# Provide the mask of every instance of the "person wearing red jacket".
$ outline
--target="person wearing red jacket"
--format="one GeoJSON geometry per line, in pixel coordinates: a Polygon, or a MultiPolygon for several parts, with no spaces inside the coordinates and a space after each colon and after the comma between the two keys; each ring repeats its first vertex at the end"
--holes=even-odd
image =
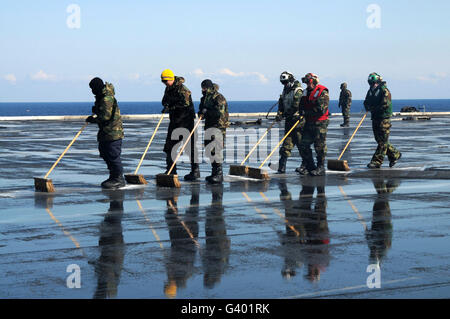
{"type": "Polygon", "coordinates": [[[324,166],[327,149],[326,140],[327,130],[329,122],[329,96],[328,89],[324,86],[320,84],[318,76],[312,73],[308,73],[302,78],[302,82],[307,85],[306,95],[301,98],[299,109],[301,114],[304,114],[306,121],[300,146],[300,153],[305,164],[298,172],[302,175],[321,176],[325,174],[325,168],[324,166]],[[312,155],[311,144],[314,144],[314,148],[316,153],[317,165],[315,165],[312,155]]]}

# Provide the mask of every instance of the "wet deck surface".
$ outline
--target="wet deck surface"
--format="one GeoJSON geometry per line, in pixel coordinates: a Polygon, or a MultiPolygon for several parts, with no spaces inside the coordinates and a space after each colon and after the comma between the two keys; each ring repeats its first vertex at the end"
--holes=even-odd
{"type": "MultiPolygon", "coordinates": [[[[449,118],[434,118],[430,121],[394,121],[390,140],[404,155],[394,170],[387,168],[375,172],[364,169],[376,147],[369,120],[365,122],[344,156],[352,169],[350,173],[328,172],[326,177],[299,177],[293,171],[299,164],[297,151],[288,162],[288,175],[274,176],[266,183],[226,176],[223,186],[207,186],[202,179],[210,173],[209,163],[201,164],[202,182],[194,184],[182,183],[182,188],[177,190],[156,187],[154,175],[164,170],[163,144],[167,126],[163,125],[140,171],[150,183],[146,186],[134,186],[118,191],[102,191],[98,184],[107,177],[106,165],[98,156],[94,126],[86,130],[51,175],[57,191],[53,194],[35,193],[32,178],[43,176],[83,123],[75,122],[0,122],[0,268],[3,276],[0,282],[0,298],[312,298],[319,297],[342,298],[450,298],[450,250],[448,245],[450,225],[450,143],[449,118]],[[378,263],[381,270],[381,288],[370,289],[366,286],[368,265],[378,263]],[[77,264],[81,270],[81,289],[66,287],[67,266],[77,264]]],[[[122,156],[126,172],[133,172],[157,121],[149,121],[127,121],[122,156]]],[[[341,117],[331,119],[328,137],[328,158],[336,159],[360,119],[354,115],[349,129],[340,128],[341,117]]],[[[188,173],[188,164],[180,164],[178,171],[181,176],[188,173]]],[[[223,169],[228,172],[229,162],[223,169]]]]}

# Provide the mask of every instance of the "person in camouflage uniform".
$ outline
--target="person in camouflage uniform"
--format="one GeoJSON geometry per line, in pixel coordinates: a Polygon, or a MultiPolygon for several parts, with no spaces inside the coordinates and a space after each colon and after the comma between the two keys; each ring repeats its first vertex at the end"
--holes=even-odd
{"type": "Polygon", "coordinates": [[[199,107],[199,116],[203,115],[205,122],[205,141],[204,139],[205,150],[210,159],[212,167],[212,174],[206,178],[206,182],[213,184],[223,183],[223,175],[222,164],[224,159],[223,150],[225,143],[226,129],[229,125],[229,118],[227,101],[223,95],[217,91],[218,87],[217,88],[211,80],[207,79],[201,83],[202,92],[202,96],[199,107]]]}
{"type": "Polygon", "coordinates": [[[347,89],[347,82],[346,84],[345,82],[341,84],[340,89],[341,89],[338,106],[342,109],[342,113],[344,120],[344,122],[339,126],[344,127],[349,127],[350,111],[350,109],[352,101],[352,96],[351,91],[347,89]]]}
{"type": "Polygon", "coordinates": [[[381,76],[376,73],[370,73],[368,80],[370,87],[368,91],[364,103],[365,110],[371,112],[372,125],[374,136],[378,146],[368,166],[370,168],[380,168],[384,160],[384,158],[387,154],[389,161],[389,166],[393,167],[401,157],[401,153],[389,142],[389,137],[391,125],[392,107],[391,94],[381,76]]]}
{"type": "MultiPolygon", "coordinates": [[[[169,113],[170,121],[164,147],[164,151],[166,154],[166,163],[167,167],[166,174],[173,163],[174,158],[177,154],[172,154],[173,147],[181,141],[182,137],[176,137],[176,139],[172,139],[172,134],[175,129],[180,128],[184,128],[191,132],[194,127],[195,111],[191,95],[191,91],[183,84],[185,81],[183,77],[174,76],[171,70],[164,70],[161,76],[162,81],[166,86],[165,92],[162,101],[163,108],[162,113],[169,113]]],[[[191,172],[183,177],[184,179],[191,181],[200,177],[199,164],[198,166],[196,143],[198,133],[194,133],[186,149],[189,150],[189,154],[191,165],[191,172]]],[[[177,174],[176,165],[170,174],[177,174]]]]}
{"type": "Polygon", "coordinates": [[[291,156],[291,152],[295,145],[300,150],[300,144],[302,137],[302,129],[305,123],[304,117],[301,117],[299,113],[299,108],[300,100],[303,94],[303,91],[301,87],[301,83],[295,79],[292,73],[285,71],[280,76],[280,81],[284,86],[282,94],[280,96],[278,104],[278,110],[276,118],[276,121],[280,122],[284,116],[285,120],[285,125],[284,129],[285,135],[291,129],[298,120],[300,120],[300,122],[284,141],[279,152],[280,156],[278,169],[278,173],[285,173],[287,160],[291,156]]]}
{"type": "Polygon", "coordinates": [[[125,180],[123,174],[123,168],[120,155],[121,157],[122,140],[124,136],[123,126],[119,107],[117,101],[114,96],[115,92],[114,87],[111,83],[103,83],[102,79],[96,77],[90,81],[89,85],[95,97],[95,103],[91,111],[96,115],[92,115],[86,118],[86,122],[97,124],[99,129],[97,136],[98,146],[100,156],[106,163],[110,174],[108,179],[101,183],[102,188],[114,189],[125,186],[125,180]]]}
{"type": "Polygon", "coordinates": [[[327,130],[329,122],[329,98],[328,89],[319,83],[319,79],[316,74],[308,73],[301,81],[307,84],[307,91],[300,101],[300,112],[304,112],[306,122],[303,130],[303,134],[300,149],[300,153],[305,164],[304,169],[300,170],[300,175],[305,175],[309,174],[315,176],[320,176],[325,174],[325,168],[324,166],[327,149],[326,140],[327,130]],[[317,167],[314,163],[312,155],[311,144],[314,144],[314,148],[316,153],[317,163],[317,167]]]}

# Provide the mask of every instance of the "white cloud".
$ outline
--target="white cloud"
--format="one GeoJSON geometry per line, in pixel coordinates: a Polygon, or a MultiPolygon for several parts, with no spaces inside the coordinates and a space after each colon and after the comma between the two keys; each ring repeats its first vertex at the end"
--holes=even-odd
{"type": "Polygon", "coordinates": [[[424,75],[416,76],[416,79],[423,82],[437,83],[441,80],[445,79],[449,77],[449,74],[448,74],[444,72],[436,72],[428,75],[424,75]]]}
{"type": "Polygon", "coordinates": [[[202,69],[198,68],[194,70],[193,73],[196,76],[201,77],[205,75],[206,74],[202,69]]]}
{"type": "Polygon", "coordinates": [[[16,82],[17,80],[15,75],[13,74],[8,74],[3,77],[3,78],[8,81],[12,84],[16,84],[16,82]]]}
{"type": "Polygon", "coordinates": [[[141,76],[140,75],[139,73],[131,73],[133,74],[129,74],[128,77],[129,80],[139,80],[141,76]]]}
{"type": "Polygon", "coordinates": [[[264,74],[257,72],[234,72],[231,70],[227,68],[224,68],[219,71],[220,74],[231,76],[234,77],[256,76],[261,83],[268,83],[268,79],[266,78],[264,74]]]}
{"type": "Polygon", "coordinates": [[[33,80],[42,81],[55,81],[57,76],[49,74],[46,73],[42,70],[41,70],[36,73],[31,75],[31,77],[33,80]]]}

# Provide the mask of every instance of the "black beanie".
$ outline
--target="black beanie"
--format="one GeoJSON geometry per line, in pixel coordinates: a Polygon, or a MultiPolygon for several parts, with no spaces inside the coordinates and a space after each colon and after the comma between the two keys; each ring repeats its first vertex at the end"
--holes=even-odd
{"type": "Polygon", "coordinates": [[[214,86],[213,82],[211,80],[207,79],[203,81],[202,80],[201,87],[204,88],[213,88],[214,86]]]}
{"type": "Polygon", "coordinates": [[[104,84],[103,80],[97,77],[95,77],[90,81],[89,86],[94,92],[101,92],[104,86],[104,84]]]}

